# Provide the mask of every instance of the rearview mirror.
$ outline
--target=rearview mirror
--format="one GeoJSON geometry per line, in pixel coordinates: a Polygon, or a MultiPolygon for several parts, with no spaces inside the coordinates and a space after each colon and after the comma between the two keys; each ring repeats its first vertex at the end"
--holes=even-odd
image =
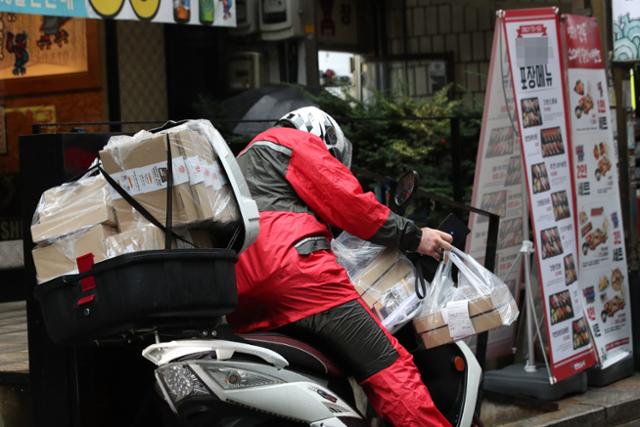
{"type": "Polygon", "coordinates": [[[418,176],[417,172],[412,170],[405,173],[401,175],[397,182],[394,193],[394,201],[397,206],[400,207],[406,204],[411,198],[417,189],[418,176]]]}

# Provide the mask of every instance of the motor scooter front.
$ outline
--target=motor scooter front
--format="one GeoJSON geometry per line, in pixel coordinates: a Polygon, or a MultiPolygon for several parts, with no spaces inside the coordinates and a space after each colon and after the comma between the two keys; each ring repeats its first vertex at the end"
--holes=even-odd
{"type": "Polygon", "coordinates": [[[194,426],[229,427],[287,426],[336,427],[367,426],[362,416],[332,390],[327,387],[329,380],[291,367],[288,361],[277,352],[260,346],[234,341],[212,339],[208,340],[185,340],[154,344],[144,349],[143,356],[158,366],[155,372],[159,392],[184,425],[194,426]]]}
{"type": "MultiPolygon", "coordinates": [[[[251,334],[239,336],[230,333],[224,328],[210,332],[211,340],[184,340],[153,344],[144,350],[143,356],[158,366],[155,372],[159,392],[184,425],[198,425],[212,427],[248,427],[287,426],[334,427],[370,426],[373,413],[369,408],[362,390],[337,369],[327,357],[307,343],[276,333],[251,334]]],[[[436,406],[453,426],[467,427],[473,424],[482,371],[474,355],[464,342],[456,342],[430,349],[419,346],[406,346],[412,353],[416,364],[436,406]]],[[[416,188],[415,174],[408,174],[399,180],[395,201],[399,206],[407,202],[416,188]]],[[[404,328],[406,335],[416,337],[410,325],[404,328]]]]}
{"type": "MultiPolygon", "coordinates": [[[[375,416],[367,407],[366,399],[357,385],[349,381],[319,352],[305,344],[277,334],[248,335],[229,339],[185,340],[154,344],[144,349],[143,356],[158,366],[155,372],[159,392],[180,421],[179,425],[221,427],[256,427],[277,426],[344,427],[372,425],[366,415],[375,416]],[[264,346],[286,351],[292,360],[292,364],[278,352],[264,346]]],[[[414,359],[436,405],[453,426],[472,426],[482,371],[470,350],[462,341],[427,350],[415,350],[414,359]]]]}

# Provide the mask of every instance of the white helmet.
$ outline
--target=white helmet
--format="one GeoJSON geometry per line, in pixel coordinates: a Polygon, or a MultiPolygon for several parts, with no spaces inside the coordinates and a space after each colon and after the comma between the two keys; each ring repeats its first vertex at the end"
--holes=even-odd
{"type": "Polygon", "coordinates": [[[276,125],[293,128],[311,133],[321,138],[332,155],[349,168],[351,167],[352,150],[352,146],[337,123],[332,117],[316,107],[311,106],[302,108],[289,112],[277,121],[276,125]]]}

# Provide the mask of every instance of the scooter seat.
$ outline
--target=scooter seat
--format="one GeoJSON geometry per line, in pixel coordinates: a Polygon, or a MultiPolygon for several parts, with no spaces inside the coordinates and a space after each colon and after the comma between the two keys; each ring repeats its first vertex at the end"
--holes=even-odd
{"type": "Polygon", "coordinates": [[[291,367],[306,371],[312,374],[318,374],[334,378],[343,377],[343,374],[339,368],[331,362],[331,360],[322,353],[308,344],[285,335],[273,332],[255,332],[257,333],[242,334],[239,336],[251,344],[270,349],[280,354],[289,362],[291,367]]]}

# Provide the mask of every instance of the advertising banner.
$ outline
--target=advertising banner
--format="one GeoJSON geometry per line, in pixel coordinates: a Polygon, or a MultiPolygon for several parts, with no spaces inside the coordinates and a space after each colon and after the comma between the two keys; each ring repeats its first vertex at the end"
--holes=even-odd
{"type": "Polygon", "coordinates": [[[614,61],[636,61],[640,60],[640,0],[613,0],[612,5],[613,33],[614,61]]]}
{"type": "Polygon", "coordinates": [[[552,375],[556,381],[560,381],[588,368],[596,362],[582,303],[582,292],[578,279],[578,257],[575,234],[572,176],[569,159],[567,106],[561,60],[559,21],[556,8],[505,11],[503,19],[503,28],[513,83],[516,114],[523,160],[529,207],[546,321],[552,375]]]}
{"type": "Polygon", "coordinates": [[[604,59],[600,45],[600,33],[595,19],[581,16],[563,15],[564,38],[566,43],[568,84],[572,139],[573,172],[576,185],[576,209],[578,221],[578,268],[584,303],[588,321],[602,369],[607,367],[632,351],[628,277],[617,168],[617,154],[613,139],[604,59]]]}
{"type": "Polygon", "coordinates": [[[162,23],[176,23],[211,26],[236,27],[236,2],[232,0],[0,0],[0,12],[20,14],[32,14],[50,16],[147,21],[162,23]]]}
{"type": "MultiPolygon", "coordinates": [[[[511,117],[515,117],[512,84],[502,32],[497,24],[495,30],[484,106],[471,205],[496,214],[500,216],[496,261],[494,272],[508,285],[513,295],[517,298],[520,290],[522,260],[517,258],[522,243],[525,238],[523,221],[528,221],[528,213],[525,208],[521,153],[517,138],[517,130],[511,117]]],[[[488,232],[488,217],[472,214],[469,221],[470,234],[467,243],[467,252],[480,262],[484,261],[488,232]]],[[[488,357],[504,356],[512,353],[513,343],[513,328],[499,328],[489,332],[487,352],[488,357]]]]}

